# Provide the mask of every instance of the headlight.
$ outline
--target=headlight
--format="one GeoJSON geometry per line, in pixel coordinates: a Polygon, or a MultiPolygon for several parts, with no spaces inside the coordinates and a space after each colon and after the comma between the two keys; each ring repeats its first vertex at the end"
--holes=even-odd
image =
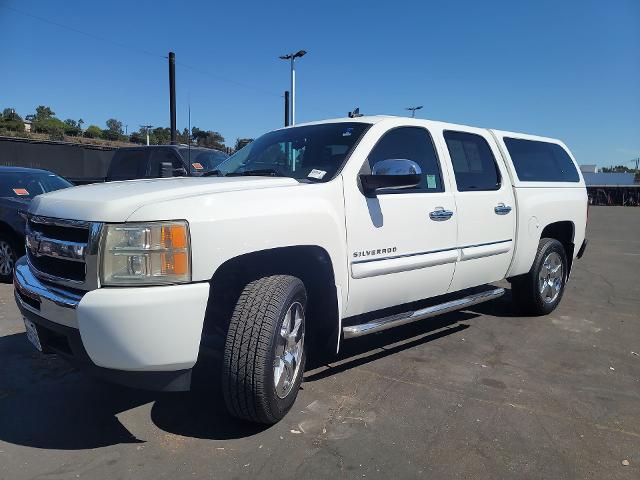
{"type": "Polygon", "coordinates": [[[188,225],[186,221],[157,222],[114,224],[107,224],[102,252],[101,285],[150,285],[184,283],[191,281],[190,249],[188,225]]]}

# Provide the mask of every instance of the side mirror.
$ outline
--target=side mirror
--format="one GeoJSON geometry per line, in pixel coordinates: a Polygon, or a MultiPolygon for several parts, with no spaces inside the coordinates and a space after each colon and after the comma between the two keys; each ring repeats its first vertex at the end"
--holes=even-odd
{"type": "Polygon", "coordinates": [[[365,196],[370,197],[375,196],[375,192],[380,189],[396,189],[411,188],[417,186],[420,182],[422,175],[421,168],[416,162],[406,159],[388,159],[377,162],[374,166],[371,174],[363,174],[359,175],[361,183],[365,196]]]}
{"type": "Polygon", "coordinates": [[[164,178],[173,177],[173,164],[170,162],[161,162],[160,165],[160,169],[159,176],[160,178],[164,178]]]}

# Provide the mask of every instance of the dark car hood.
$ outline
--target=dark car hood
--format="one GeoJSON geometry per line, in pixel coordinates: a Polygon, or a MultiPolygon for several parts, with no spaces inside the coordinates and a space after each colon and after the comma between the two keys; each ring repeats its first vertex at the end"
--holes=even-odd
{"type": "Polygon", "coordinates": [[[8,197],[0,197],[0,204],[6,207],[14,207],[20,210],[25,209],[31,202],[32,198],[8,197]]]}

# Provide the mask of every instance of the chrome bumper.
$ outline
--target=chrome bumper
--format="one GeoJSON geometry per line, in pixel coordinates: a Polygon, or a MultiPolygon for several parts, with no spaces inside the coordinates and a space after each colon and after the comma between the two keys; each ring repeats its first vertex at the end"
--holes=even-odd
{"type": "Polygon", "coordinates": [[[17,261],[14,271],[15,300],[22,308],[53,322],[69,327],[78,328],[76,313],[76,308],[83,296],[44,283],[35,276],[29,268],[26,255],[17,261]]]}

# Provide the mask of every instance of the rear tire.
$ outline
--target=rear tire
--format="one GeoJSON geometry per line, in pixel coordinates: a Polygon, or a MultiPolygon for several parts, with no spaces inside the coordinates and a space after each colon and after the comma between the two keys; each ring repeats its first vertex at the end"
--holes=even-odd
{"type": "Polygon", "coordinates": [[[14,243],[11,238],[0,234],[0,282],[5,283],[12,283],[13,271],[17,258],[17,252],[14,243]]]}
{"type": "Polygon", "coordinates": [[[234,309],[225,343],[222,378],[222,389],[226,405],[230,413],[235,417],[264,424],[274,424],[284,417],[294,403],[302,380],[306,358],[304,341],[305,335],[305,315],[307,304],[307,295],[303,283],[296,277],[285,275],[277,275],[260,278],[246,285],[241,294],[234,309]]]}
{"type": "Polygon", "coordinates": [[[531,315],[546,315],[552,312],[560,302],[564,292],[567,276],[567,260],[564,247],[558,240],[547,238],[542,238],[539,243],[537,253],[530,271],[526,274],[513,278],[511,282],[513,300],[517,309],[523,313],[531,315]]]}

